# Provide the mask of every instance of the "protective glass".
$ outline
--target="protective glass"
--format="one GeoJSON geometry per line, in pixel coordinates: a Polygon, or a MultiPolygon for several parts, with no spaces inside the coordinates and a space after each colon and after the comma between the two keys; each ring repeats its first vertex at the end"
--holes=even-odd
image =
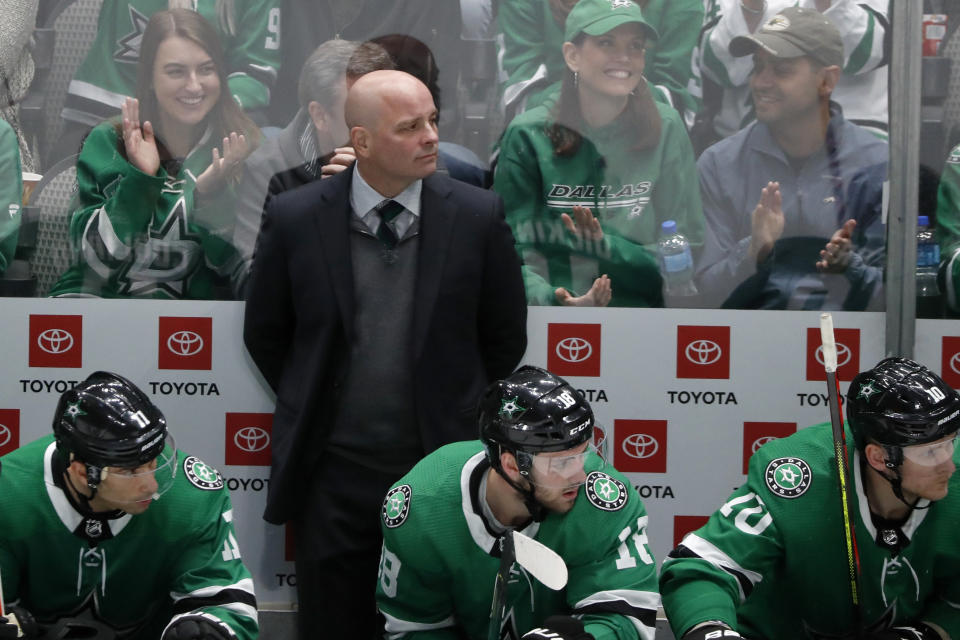
{"type": "Polygon", "coordinates": [[[136,503],[157,499],[172,487],[177,471],[177,457],[175,441],[168,432],[163,451],[153,461],[135,468],[109,467],[102,469],[98,493],[104,499],[119,505],[136,503]]]}
{"type": "Polygon", "coordinates": [[[958,437],[956,434],[951,439],[927,444],[906,446],[902,448],[904,458],[920,466],[932,467],[942,464],[953,457],[958,437]]]}
{"type": "Polygon", "coordinates": [[[532,484],[546,488],[565,488],[579,485],[584,483],[588,474],[602,469],[606,463],[593,443],[586,443],[569,452],[540,453],[532,456],[532,462],[531,473],[528,477],[532,484]]]}

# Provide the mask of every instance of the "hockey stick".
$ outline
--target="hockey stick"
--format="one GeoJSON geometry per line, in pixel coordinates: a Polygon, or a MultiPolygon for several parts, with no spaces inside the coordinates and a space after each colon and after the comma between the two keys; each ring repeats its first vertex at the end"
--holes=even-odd
{"type": "Polygon", "coordinates": [[[507,586],[512,566],[515,562],[525,569],[539,581],[552,590],[560,590],[566,585],[568,577],[567,565],[558,554],[541,543],[517,531],[510,530],[509,534],[499,537],[500,551],[500,564],[495,581],[488,633],[488,640],[498,640],[506,607],[507,586]]]}
{"type": "Polygon", "coordinates": [[[845,545],[850,583],[850,589],[854,612],[856,638],[861,638],[860,567],[860,562],[854,524],[852,518],[853,509],[850,488],[851,484],[848,466],[848,459],[845,433],[839,395],[839,384],[836,376],[837,362],[837,353],[831,313],[822,313],[820,320],[823,362],[825,367],[834,450],[842,507],[845,545]]]}

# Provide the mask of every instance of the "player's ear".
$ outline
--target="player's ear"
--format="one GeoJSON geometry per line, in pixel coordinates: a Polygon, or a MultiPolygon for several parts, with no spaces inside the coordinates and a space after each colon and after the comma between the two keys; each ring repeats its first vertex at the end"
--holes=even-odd
{"type": "Polygon", "coordinates": [[[501,451],[500,458],[501,466],[506,474],[514,481],[518,481],[521,477],[516,458],[513,453],[506,451],[501,451]]]}
{"type": "Polygon", "coordinates": [[[883,447],[869,442],[865,447],[864,452],[864,456],[870,466],[884,474],[886,470],[886,452],[883,447]]]}
{"type": "Polygon", "coordinates": [[[88,490],[87,485],[86,464],[75,459],[71,459],[66,471],[75,490],[78,490],[86,495],[88,490]]]}
{"type": "Polygon", "coordinates": [[[351,144],[357,157],[368,157],[370,154],[370,133],[364,126],[354,126],[350,131],[350,136],[351,144]]]}

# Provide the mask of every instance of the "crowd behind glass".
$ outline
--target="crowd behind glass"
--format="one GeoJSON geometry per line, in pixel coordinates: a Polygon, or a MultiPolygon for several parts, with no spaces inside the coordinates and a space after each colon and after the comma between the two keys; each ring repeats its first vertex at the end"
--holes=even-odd
{"type": "MultiPolygon", "coordinates": [[[[69,0],[12,0],[0,21],[0,199],[0,272],[34,250],[17,246],[26,192],[64,167],[76,166],[76,193],[68,208],[70,265],[42,295],[187,299],[242,299],[265,201],[279,192],[347,170],[354,159],[342,110],[347,90],[361,74],[396,67],[425,81],[440,111],[440,172],[501,194],[522,266],[529,305],[882,310],[886,234],[881,200],[887,169],[889,17],[888,0],[583,0],[616,5],[636,1],[644,18],[594,35],[567,20],[576,0],[428,0],[355,2],[290,0],[103,0],[95,38],[68,85],[55,141],[22,117],[21,104],[35,90],[36,27],[51,23],[69,0]],[[796,58],[779,57],[735,39],[777,26],[778,12],[797,4],[830,20],[843,42],[832,50],[828,32],[796,58]]],[[[944,301],[954,303],[953,257],[960,235],[960,149],[946,149],[938,200],[925,213],[939,243],[944,301]]]]}

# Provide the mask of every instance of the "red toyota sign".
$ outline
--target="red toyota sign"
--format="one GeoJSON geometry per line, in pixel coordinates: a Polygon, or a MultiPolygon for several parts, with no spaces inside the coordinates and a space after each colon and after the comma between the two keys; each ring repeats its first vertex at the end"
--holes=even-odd
{"type": "Polygon", "coordinates": [[[5,455],[16,449],[20,446],[20,409],[0,409],[0,456],[5,455]]]}
{"type": "Polygon", "coordinates": [[[674,515],[673,547],[677,547],[688,533],[695,531],[707,523],[709,516],[693,515],[674,515]]]}
{"type": "Polygon", "coordinates": [[[241,413],[227,412],[226,419],[225,465],[252,466],[271,466],[271,444],[273,413],[241,413]]]}
{"type": "Polygon", "coordinates": [[[688,379],[730,379],[730,340],[731,330],[729,326],[702,326],[678,325],[677,333],[676,377],[688,379]]]}
{"type": "Polygon", "coordinates": [[[79,315],[41,315],[31,314],[29,321],[29,367],[69,368],[82,368],[82,331],[83,317],[79,315]]]}
{"type": "Polygon", "coordinates": [[[601,324],[548,323],[547,369],[560,376],[571,376],[594,377],[600,376],[601,366],[601,324]]]}
{"type": "Polygon", "coordinates": [[[158,369],[190,370],[210,370],[212,366],[212,317],[159,317],[158,369]]]}
{"type": "Polygon", "coordinates": [[[646,420],[616,419],[614,423],[615,445],[613,449],[614,467],[623,473],[665,473],[667,469],[667,420],[646,420]]]}
{"type": "MultiPolygon", "coordinates": [[[[842,381],[850,381],[860,372],[860,329],[843,329],[835,328],[834,332],[837,351],[837,380],[842,381]]],[[[807,328],[806,363],[806,380],[811,381],[826,381],[824,366],[820,328],[807,328]]]]}
{"type": "Polygon", "coordinates": [[[942,336],[942,342],[941,365],[941,376],[949,385],[955,389],[960,389],[960,337],[952,336],[942,336]]]}
{"type": "Polygon", "coordinates": [[[753,453],[763,445],[772,440],[785,437],[797,432],[797,422],[744,422],[743,439],[743,445],[742,474],[747,475],[749,466],[749,460],[753,453]]]}

